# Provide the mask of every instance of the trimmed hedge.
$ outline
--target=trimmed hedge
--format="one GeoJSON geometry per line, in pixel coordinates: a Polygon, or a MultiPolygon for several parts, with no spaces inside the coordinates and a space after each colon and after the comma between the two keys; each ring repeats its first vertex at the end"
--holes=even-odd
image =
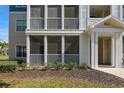
{"type": "Polygon", "coordinates": [[[15,72],[17,70],[18,64],[16,61],[0,61],[0,72],[2,73],[11,72],[15,72]]]}

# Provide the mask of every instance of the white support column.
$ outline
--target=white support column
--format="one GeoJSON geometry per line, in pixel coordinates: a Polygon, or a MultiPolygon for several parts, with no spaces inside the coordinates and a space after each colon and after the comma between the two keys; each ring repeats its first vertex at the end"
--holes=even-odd
{"type": "Polygon", "coordinates": [[[82,52],[83,47],[82,44],[83,46],[82,42],[83,43],[82,39],[82,35],[80,35],[79,38],[79,65],[82,65],[83,63],[83,52],[82,54],[83,50],[82,52]]]}
{"type": "Polygon", "coordinates": [[[94,68],[95,67],[94,60],[94,51],[95,53],[94,48],[94,42],[95,44],[94,40],[95,42],[94,36],[94,32],[92,32],[91,35],[91,67],[94,68]]]}
{"type": "Polygon", "coordinates": [[[62,63],[64,63],[64,57],[65,45],[65,37],[63,35],[61,41],[62,39],[61,43],[62,41],[62,63]]]}
{"type": "Polygon", "coordinates": [[[47,22],[48,12],[48,8],[47,10],[48,6],[46,4],[45,6],[45,11],[44,16],[45,20],[44,27],[45,25],[44,29],[47,30],[47,22]]]}
{"type": "Polygon", "coordinates": [[[82,5],[79,5],[79,28],[80,30],[83,29],[83,23],[82,25],[83,20],[82,16],[83,16],[82,12],[83,14],[82,9],[82,5]]]}
{"type": "Polygon", "coordinates": [[[62,22],[62,30],[64,30],[64,6],[63,4],[61,10],[62,22]]]}
{"type": "Polygon", "coordinates": [[[47,64],[47,36],[45,34],[44,39],[44,63],[46,67],[47,64]]]}
{"type": "Polygon", "coordinates": [[[111,39],[111,65],[114,66],[115,66],[115,34],[111,39]]]}
{"type": "Polygon", "coordinates": [[[118,60],[119,64],[119,67],[122,67],[122,63],[123,53],[123,47],[122,42],[123,44],[122,36],[123,38],[122,33],[120,33],[119,36],[119,46],[118,44],[119,48],[119,62],[118,60]]]}
{"type": "Polygon", "coordinates": [[[115,67],[118,68],[119,64],[118,65],[119,61],[118,63],[119,59],[119,45],[118,47],[119,43],[118,40],[119,42],[119,38],[118,33],[116,33],[116,37],[115,42],[116,40],[116,46],[114,47],[116,47],[115,51],[116,49],[115,58],[116,56],[115,61],[115,67]]]}
{"type": "Polygon", "coordinates": [[[28,64],[26,64],[28,68],[30,65],[30,36],[28,34],[26,37],[26,42],[27,52],[26,55],[27,55],[26,59],[27,57],[26,62],[28,64]]]}
{"type": "Polygon", "coordinates": [[[94,67],[97,68],[98,66],[98,33],[96,31],[95,36],[95,43],[94,48],[95,52],[94,50],[95,56],[94,59],[95,57],[94,63],[94,67]]]}
{"type": "Polygon", "coordinates": [[[27,29],[30,29],[30,5],[27,5],[27,29]]]}
{"type": "Polygon", "coordinates": [[[90,36],[88,36],[88,66],[91,66],[90,61],[90,36]]]}

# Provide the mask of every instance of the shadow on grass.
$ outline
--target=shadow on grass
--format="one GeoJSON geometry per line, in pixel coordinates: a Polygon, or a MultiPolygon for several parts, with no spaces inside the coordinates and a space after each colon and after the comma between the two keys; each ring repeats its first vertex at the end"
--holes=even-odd
{"type": "Polygon", "coordinates": [[[8,88],[10,84],[7,83],[2,80],[0,80],[0,88],[8,88]]]}

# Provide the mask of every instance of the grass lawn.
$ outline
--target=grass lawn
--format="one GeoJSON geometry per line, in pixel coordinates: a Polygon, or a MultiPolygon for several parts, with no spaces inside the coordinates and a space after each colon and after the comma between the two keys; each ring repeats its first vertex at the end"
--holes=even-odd
{"type": "Polygon", "coordinates": [[[61,70],[57,71],[25,71],[19,72],[21,71],[14,73],[0,73],[0,87],[18,88],[109,88],[124,87],[124,79],[122,79],[120,78],[109,74],[94,70],[86,71],[68,71],[64,71],[61,70]]]}
{"type": "Polygon", "coordinates": [[[30,79],[8,79],[4,80],[5,82],[3,83],[5,83],[3,87],[7,87],[14,88],[12,87],[17,88],[78,88],[76,87],[81,88],[90,88],[88,87],[93,88],[98,88],[103,87],[101,88],[108,87],[117,87],[114,85],[100,84],[101,83],[92,82],[87,80],[75,78],[71,78],[57,77],[45,77],[41,78],[37,78],[33,79],[34,78],[30,79]]]}
{"type": "Polygon", "coordinates": [[[0,55],[0,60],[6,60],[10,57],[6,55],[7,56],[0,55]]]}

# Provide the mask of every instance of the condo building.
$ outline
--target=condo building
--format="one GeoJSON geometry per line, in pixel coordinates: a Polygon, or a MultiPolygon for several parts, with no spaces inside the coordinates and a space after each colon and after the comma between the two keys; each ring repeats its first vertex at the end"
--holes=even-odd
{"type": "Polygon", "coordinates": [[[85,63],[89,66],[93,68],[96,68],[100,66],[109,66],[117,68],[122,67],[122,61],[124,50],[124,42],[123,38],[124,32],[124,6],[122,5],[26,5],[10,5],[9,8],[9,59],[12,60],[25,60],[27,65],[27,66],[34,65],[47,65],[48,63],[61,62],[63,63],[74,62],[80,65],[84,64],[85,63]]]}

